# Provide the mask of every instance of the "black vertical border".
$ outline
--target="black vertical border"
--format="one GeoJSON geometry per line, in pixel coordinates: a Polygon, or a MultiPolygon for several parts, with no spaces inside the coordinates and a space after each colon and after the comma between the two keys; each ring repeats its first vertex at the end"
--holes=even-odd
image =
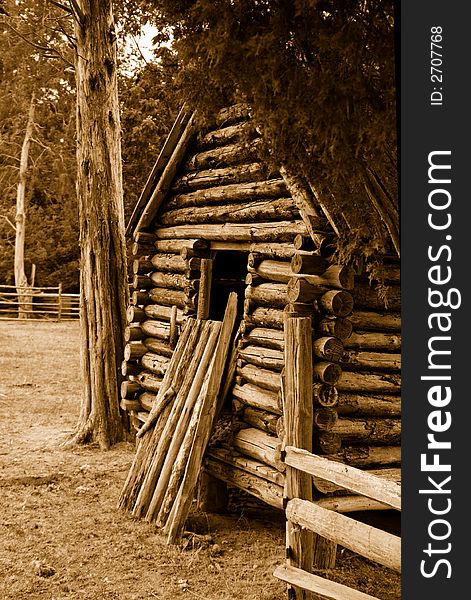
{"type": "MultiPolygon", "coordinates": [[[[466,2],[428,0],[424,2],[403,0],[398,8],[398,61],[401,67],[398,82],[401,231],[401,261],[403,357],[402,405],[403,425],[402,600],[439,600],[468,596],[468,565],[471,505],[467,482],[471,480],[469,442],[471,438],[471,320],[469,314],[471,247],[471,98],[468,93],[470,76],[471,4],[466,2]],[[429,285],[428,270],[434,263],[427,256],[429,246],[435,249],[448,244],[452,254],[447,262],[448,251],[443,251],[439,263],[452,269],[452,281],[441,289],[452,287],[461,292],[461,307],[456,309],[437,309],[451,313],[452,327],[447,335],[451,336],[451,356],[443,357],[442,363],[451,362],[451,380],[452,398],[450,404],[441,410],[451,412],[452,424],[449,430],[435,437],[451,441],[451,449],[440,451],[440,462],[452,464],[450,473],[423,473],[420,466],[420,454],[427,452],[428,416],[434,408],[428,403],[427,392],[433,382],[421,380],[421,376],[432,374],[428,369],[429,337],[437,334],[430,330],[427,320],[429,314],[437,311],[428,304],[429,285]],[[431,151],[451,150],[451,185],[445,187],[452,193],[451,215],[452,223],[448,231],[435,231],[428,226],[428,195],[432,188],[428,181],[428,156],[431,151]],[[443,83],[431,82],[431,27],[443,27],[443,83]],[[452,527],[449,538],[439,541],[430,538],[428,528],[432,520],[446,518],[452,527]],[[434,489],[427,476],[439,483],[449,474],[452,480],[441,488],[451,490],[450,494],[419,494],[420,489],[434,489]],[[449,513],[441,516],[431,514],[427,498],[433,498],[435,508],[445,508],[449,496],[453,505],[449,513]],[[434,88],[443,87],[443,106],[431,106],[430,96],[434,88]],[[420,572],[422,560],[429,575],[436,569],[434,576],[426,577],[420,572]],[[432,543],[433,553],[429,556],[423,551],[432,543]],[[437,564],[440,559],[448,560],[451,568],[445,563],[437,564]]],[[[446,526],[438,524],[431,530],[438,535],[445,534],[446,526]]]]}

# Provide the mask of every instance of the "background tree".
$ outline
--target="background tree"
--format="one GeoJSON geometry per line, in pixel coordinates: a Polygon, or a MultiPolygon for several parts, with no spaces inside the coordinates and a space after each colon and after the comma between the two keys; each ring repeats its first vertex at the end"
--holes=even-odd
{"type": "MultiPolygon", "coordinates": [[[[97,441],[103,449],[126,437],[126,430],[119,409],[119,374],[123,351],[123,336],[127,292],[120,140],[120,123],[117,87],[116,33],[111,2],[92,0],[69,3],[27,1],[11,2],[5,22],[6,59],[2,61],[2,84],[5,90],[5,101],[0,107],[8,117],[4,122],[0,151],[12,144],[16,151],[4,154],[0,170],[5,188],[15,180],[16,156],[20,135],[24,134],[25,116],[18,120],[11,98],[24,86],[24,98],[32,85],[41,92],[36,103],[35,138],[31,138],[39,150],[33,157],[27,176],[29,230],[38,225],[36,235],[28,233],[30,257],[53,277],[60,273],[74,285],[71,265],[77,266],[77,219],[71,217],[77,208],[71,193],[74,178],[71,159],[74,142],[73,126],[76,120],[77,162],[77,188],[81,252],[80,269],[82,344],[82,359],[84,390],[78,424],[70,443],[97,441]],[[52,68],[50,59],[63,59],[60,68],[52,68]],[[75,49],[75,65],[68,65],[71,48],[75,49]],[[36,64],[45,65],[44,57],[48,59],[48,67],[40,71],[34,68],[36,64]],[[19,62],[26,66],[21,78],[16,66],[19,62]],[[76,95],[77,119],[70,109],[76,95]]],[[[139,86],[133,85],[134,93],[130,94],[138,109],[130,107],[129,132],[142,150],[146,134],[158,145],[157,137],[171,124],[161,102],[148,102],[148,114],[141,115],[146,101],[143,94],[154,83],[163,86],[164,71],[147,67],[139,86]],[[164,117],[168,123],[162,129],[158,123],[164,117]]],[[[131,140],[128,146],[132,167],[146,176],[147,167],[137,168],[138,155],[131,140]]],[[[10,243],[14,223],[6,213],[2,225],[8,230],[10,243]]],[[[11,206],[13,185],[2,206],[7,214],[11,206]]],[[[139,12],[127,24],[128,30],[137,31],[139,12]]],[[[124,14],[129,11],[130,2],[119,4],[124,14]]],[[[123,73],[124,86],[135,76],[123,73]]]]}
{"type": "Polygon", "coordinates": [[[146,0],[146,6],[154,8],[155,19],[161,32],[167,31],[180,62],[179,86],[180,98],[204,115],[214,114],[215,108],[236,100],[248,102],[252,108],[254,120],[267,143],[267,155],[277,167],[283,166],[302,177],[320,196],[339,229],[339,256],[341,260],[374,265],[378,252],[399,252],[396,149],[394,26],[394,2],[390,0],[297,0],[290,2],[274,0],[146,0]]]}
{"type": "Polygon", "coordinates": [[[69,291],[78,291],[78,232],[76,212],[73,208],[75,193],[74,181],[75,149],[75,101],[72,62],[73,56],[65,34],[66,20],[62,11],[47,3],[30,0],[19,2],[5,2],[6,14],[0,16],[0,160],[0,282],[10,284],[14,283],[14,271],[15,237],[15,206],[18,189],[24,193],[24,207],[22,220],[26,232],[24,247],[25,271],[29,274],[32,262],[37,265],[36,280],[37,285],[56,285],[60,280],[69,291]],[[30,124],[30,143],[19,186],[21,150],[25,137],[33,92],[35,97],[34,118],[30,124]],[[58,225],[62,214],[67,225],[58,225]],[[60,262],[60,279],[55,275],[60,262]]]}
{"type": "MultiPolygon", "coordinates": [[[[73,43],[73,21],[70,13],[50,2],[31,0],[7,0],[8,17],[0,15],[0,163],[0,283],[14,284],[15,208],[21,145],[25,134],[29,103],[33,82],[37,89],[34,136],[30,149],[25,194],[26,233],[24,254],[26,274],[30,275],[32,262],[36,265],[36,286],[56,286],[60,282],[66,292],[79,292],[79,226],[75,184],[76,174],[76,106],[73,43]]],[[[147,63],[137,46],[142,24],[150,18],[150,13],[139,9],[133,0],[120,0],[115,4],[120,24],[118,31],[120,109],[122,117],[123,179],[126,215],[130,215],[180,104],[172,92],[177,63],[172,52],[164,48],[154,62],[147,63]]]]}

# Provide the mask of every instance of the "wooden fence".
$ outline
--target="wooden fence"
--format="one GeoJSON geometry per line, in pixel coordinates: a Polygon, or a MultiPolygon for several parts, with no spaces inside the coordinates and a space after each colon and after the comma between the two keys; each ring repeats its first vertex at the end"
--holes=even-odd
{"type": "Polygon", "coordinates": [[[353,467],[312,454],[310,448],[312,429],[309,423],[309,415],[312,411],[312,394],[308,386],[312,378],[309,366],[311,360],[310,347],[311,324],[307,318],[285,318],[285,374],[283,386],[283,407],[286,424],[285,435],[284,461],[286,465],[285,504],[287,523],[287,562],[275,569],[274,576],[288,583],[298,600],[307,600],[320,597],[333,600],[378,600],[372,596],[311,573],[314,558],[316,537],[335,547],[339,544],[369,559],[400,572],[401,542],[399,537],[323,507],[312,501],[312,478],[317,477],[397,510],[401,509],[401,492],[398,484],[353,467]]]}
{"type": "Polygon", "coordinates": [[[0,285],[0,319],[32,318],[37,319],[66,320],[79,318],[80,312],[80,295],[67,293],[62,292],[62,285],[55,287],[31,287],[17,288],[14,286],[0,285]]]}

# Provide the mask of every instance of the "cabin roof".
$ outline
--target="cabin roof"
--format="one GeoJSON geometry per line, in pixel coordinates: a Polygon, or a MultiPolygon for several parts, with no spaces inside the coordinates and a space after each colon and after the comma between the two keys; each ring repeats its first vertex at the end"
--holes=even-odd
{"type": "MultiPolygon", "coordinates": [[[[150,227],[169,191],[178,173],[179,168],[186,156],[189,143],[198,132],[195,117],[184,105],[178,115],[153,167],[141,194],[136,204],[126,228],[126,235],[131,236],[150,227]]],[[[298,176],[293,175],[282,168],[280,172],[296,205],[310,235],[315,242],[315,224],[321,218],[325,218],[334,234],[339,235],[335,222],[327,209],[320,200],[316,191],[298,176]]],[[[249,117],[247,107],[243,105],[236,105],[219,112],[216,118],[216,122],[220,128],[233,122],[234,117],[238,118],[240,128],[240,119],[247,121],[249,117]]]]}

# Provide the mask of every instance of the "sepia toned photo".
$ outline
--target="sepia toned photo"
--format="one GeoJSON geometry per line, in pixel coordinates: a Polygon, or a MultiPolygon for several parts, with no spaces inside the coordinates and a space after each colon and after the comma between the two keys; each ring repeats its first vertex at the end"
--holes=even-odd
{"type": "Polygon", "coordinates": [[[130,600],[201,598],[208,600],[401,600],[401,254],[398,146],[398,8],[392,0],[181,0],[0,0],[0,439],[1,491],[0,595],[1,599],[130,600]]]}

